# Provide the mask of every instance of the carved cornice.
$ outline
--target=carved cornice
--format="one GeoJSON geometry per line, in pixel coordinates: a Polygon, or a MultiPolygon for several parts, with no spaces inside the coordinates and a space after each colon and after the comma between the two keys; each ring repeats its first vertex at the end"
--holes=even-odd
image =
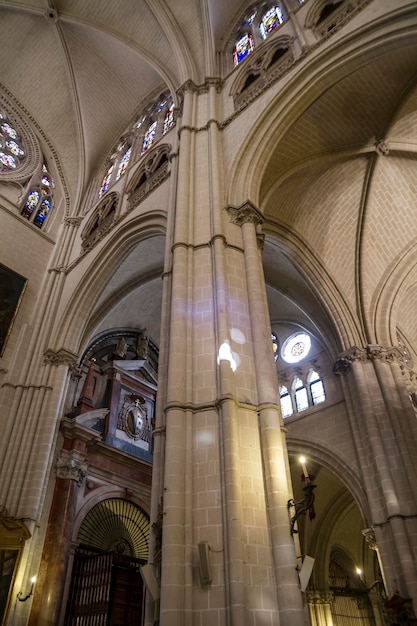
{"type": "Polygon", "coordinates": [[[361,348],[354,346],[348,350],[340,354],[334,365],[334,372],[339,375],[347,374],[350,371],[352,362],[359,362],[364,363],[370,361],[378,361],[385,362],[390,364],[395,362],[402,363],[403,361],[403,356],[400,350],[396,347],[383,348],[382,346],[369,344],[365,348],[361,348]]]}
{"type": "Polygon", "coordinates": [[[78,357],[77,355],[63,348],[56,351],[50,349],[45,352],[44,357],[44,364],[56,366],[65,365],[72,367],[72,368],[76,366],[78,357]]]}
{"type": "Polygon", "coordinates": [[[246,223],[251,223],[256,226],[262,224],[264,220],[263,216],[257,208],[248,200],[238,208],[234,207],[226,207],[226,211],[228,212],[231,222],[239,226],[241,226],[246,223]]]}

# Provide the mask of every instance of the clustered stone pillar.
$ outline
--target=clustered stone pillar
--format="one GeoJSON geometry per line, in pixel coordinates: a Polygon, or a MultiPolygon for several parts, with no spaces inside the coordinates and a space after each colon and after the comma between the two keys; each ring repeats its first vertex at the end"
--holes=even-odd
{"type": "Polygon", "coordinates": [[[362,349],[355,347],[341,354],[334,371],[344,374],[352,394],[355,398],[354,433],[356,440],[359,460],[370,509],[370,526],[374,529],[387,595],[396,593],[412,599],[417,607],[417,572],[412,556],[417,547],[417,508],[415,451],[417,446],[416,427],[410,417],[411,402],[408,408],[405,398],[405,384],[400,381],[399,364],[402,357],[398,348],[385,349],[377,345],[369,345],[362,349]]]}
{"type": "Polygon", "coordinates": [[[300,592],[294,543],[289,530],[288,511],[287,504],[292,492],[287,465],[287,452],[282,418],[279,405],[278,382],[274,365],[270,325],[264,277],[259,245],[262,240],[257,230],[263,219],[261,214],[250,202],[246,202],[239,209],[229,208],[229,213],[233,222],[241,226],[242,234],[252,336],[257,386],[260,437],[272,547],[272,551],[275,573],[279,616],[283,623],[303,624],[302,599],[300,592]]]}

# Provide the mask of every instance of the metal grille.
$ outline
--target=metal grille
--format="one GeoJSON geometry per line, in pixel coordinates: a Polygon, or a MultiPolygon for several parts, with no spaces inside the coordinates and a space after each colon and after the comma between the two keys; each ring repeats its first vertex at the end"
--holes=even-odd
{"type": "Polygon", "coordinates": [[[107,551],[113,551],[147,561],[148,555],[148,547],[150,528],[149,519],[137,506],[125,500],[113,498],[102,501],[93,507],[82,523],[77,538],[77,543],[107,551]]]}

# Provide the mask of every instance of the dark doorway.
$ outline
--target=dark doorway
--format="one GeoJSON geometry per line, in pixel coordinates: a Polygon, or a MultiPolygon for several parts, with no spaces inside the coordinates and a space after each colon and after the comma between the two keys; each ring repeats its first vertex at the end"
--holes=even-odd
{"type": "Polygon", "coordinates": [[[140,626],[143,622],[143,583],[140,571],[140,565],[146,564],[144,560],[118,554],[114,552],[93,552],[90,548],[80,547],[75,554],[73,569],[65,621],[65,626],[140,626]]]}

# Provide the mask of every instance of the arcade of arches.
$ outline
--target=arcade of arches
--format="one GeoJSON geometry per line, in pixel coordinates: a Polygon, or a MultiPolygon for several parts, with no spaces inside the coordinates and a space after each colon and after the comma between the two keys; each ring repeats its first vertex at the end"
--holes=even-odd
{"type": "Polygon", "coordinates": [[[413,0],[289,0],[252,2],[207,0],[155,1],[0,0],[0,422],[0,625],[5,626],[385,626],[417,624],[417,2],[413,0]]]}

